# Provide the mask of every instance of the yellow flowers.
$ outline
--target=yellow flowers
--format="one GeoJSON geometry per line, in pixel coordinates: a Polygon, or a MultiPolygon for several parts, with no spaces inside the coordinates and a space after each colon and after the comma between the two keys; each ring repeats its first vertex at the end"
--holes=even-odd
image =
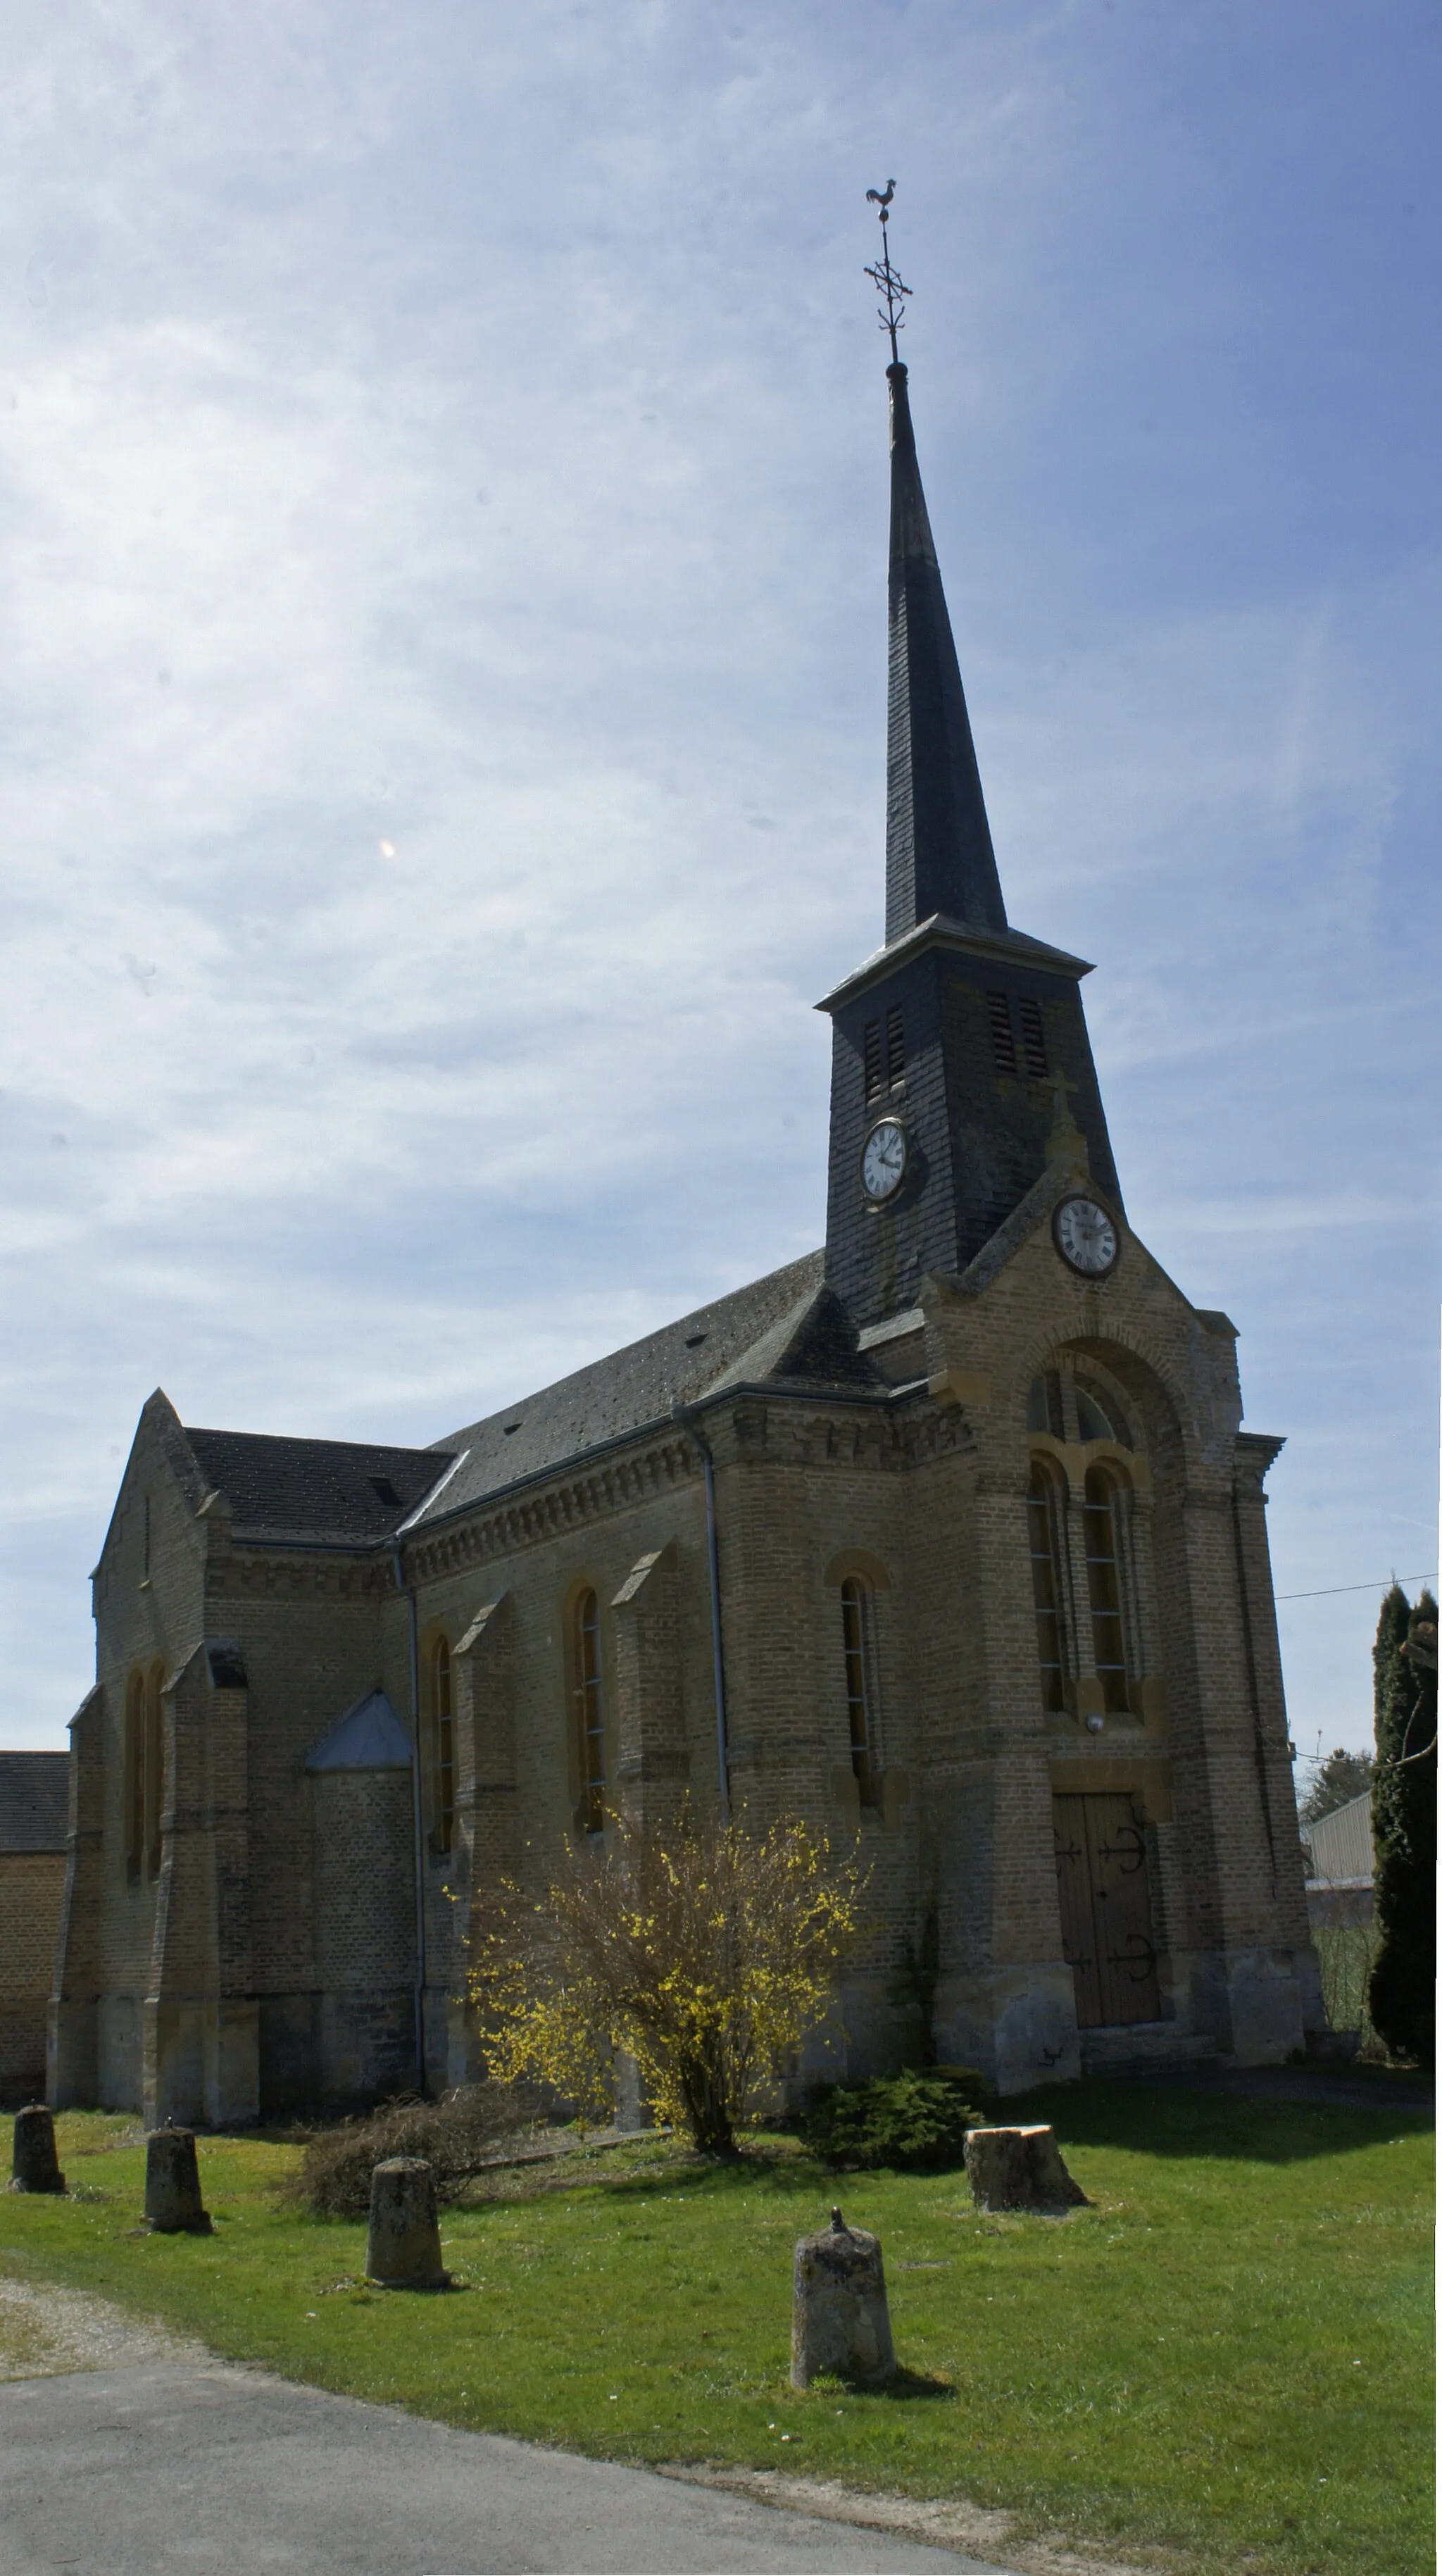
{"type": "Polygon", "coordinates": [[[857,1871],[797,1822],[753,1834],[744,1823],[706,1829],[685,1806],[670,1829],[609,1818],[604,1853],[580,1852],[538,1903],[508,1884],[474,1945],[471,1984],[495,2077],[553,2086],[587,2118],[608,2117],[614,2097],[617,2056],[630,2056],[657,2114],[686,2130],[703,2153],[731,2153],[737,2124],[756,2113],[758,2096],[827,2008],[833,1971],[859,1936],[862,1886],[857,1871]]]}

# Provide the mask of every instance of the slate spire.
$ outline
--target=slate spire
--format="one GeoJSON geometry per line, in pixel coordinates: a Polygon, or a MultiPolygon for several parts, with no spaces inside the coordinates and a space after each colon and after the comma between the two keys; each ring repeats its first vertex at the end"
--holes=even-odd
{"type": "Polygon", "coordinates": [[[886,939],[889,944],[934,914],[995,931],[1006,931],[1007,921],[956,653],[917,461],[904,362],[887,366],[891,406],[891,532],[890,537],[886,939]]]}

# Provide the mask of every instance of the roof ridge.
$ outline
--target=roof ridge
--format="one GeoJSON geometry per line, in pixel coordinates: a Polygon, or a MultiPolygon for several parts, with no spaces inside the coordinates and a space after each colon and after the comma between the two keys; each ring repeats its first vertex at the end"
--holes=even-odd
{"type": "Polygon", "coordinates": [[[338,1440],[319,1435],[252,1432],[223,1426],[183,1425],[187,1439],[219,1439],[243,1441],[253,1445],[269,1444],[294,1450],[298,1448],[349,1452],[354,1455],[385,1454],[419,1459],[435,1457],[440,1444],[412,1443],[379,1440],[362,1442],[338,1440]]]}
{"type": "MultiPolygon", "coordinates": [[[[450,1433],[436,1447],[455,1444],[501,1420],[501,1416],[557,1394],[594,1372],[599,1372],[667,1339],[687,1324],[696,1324],[706,1317],[717,1318],[728,1306],[814,1264],[813,1291],[824,1283],[824,1249],[819,1249],[703,1304],[659,1327],[588,1362],[524,1396],[497,1407],[495,1411],[450,1433]]],[[[798,1291],[797,1304],[804,1292],[798,1291]]]]}
{"type": "MultiPolygon", "coordinates": [[[[435,1518],[451,1518],[507,1489],[672,1418],[673,1408],[699,1400],[785,1317],[796,1319],[825,1284],[825,1253],[818,1248],[685,1314],[450,1433],[436,1448],[466,1448],[467,1458],[436,1500],[435,1518]]],[[[429,1509],[413,1527],[417,1535],[430,1525],[429,1509]]]]}

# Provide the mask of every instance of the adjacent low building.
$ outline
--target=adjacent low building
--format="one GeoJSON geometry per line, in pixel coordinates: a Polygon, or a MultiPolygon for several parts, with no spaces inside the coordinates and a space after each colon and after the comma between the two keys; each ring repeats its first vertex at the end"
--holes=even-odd
{"type": "Polygon", "coordinates": [[[65,1753],[41,1751],[0,1751],[0,2106],[9,2107],[44,2094],[46,2079],[46,2023],[62,1909],[66,1869],[69,1765],[65,1753]]]}
{"type": "Polygon", "coordinates": [[[1313,1929],[1340,1926],[1370,1926],[1374,1919],[1374,1857],[1370,1789],[1317,1822],[1300,1828],[1307,1866],[1306,1891],[1309,1920],[1313,1929]]]}

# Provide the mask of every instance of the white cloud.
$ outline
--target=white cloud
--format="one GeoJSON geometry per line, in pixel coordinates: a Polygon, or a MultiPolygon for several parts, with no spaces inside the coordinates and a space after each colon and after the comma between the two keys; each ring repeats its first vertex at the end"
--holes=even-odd
{"type": "MultiPolygon", "coordinates": [[[[1235,25],[1187,36],[1187,120],[1133,30],[1043,6],[988,14],[809,6],[717,16],[630,0],[604,10],[196,6],[22,10],[0,190],[14,252],[0,296],[0,674],[9,978],[0,1128],[10,1164],[13,1731],[50,1738],[84,1680],[84,1578],[139,1402],[159,1378],[193,1420],[423,1439],[810,1245],[823,1222],[826,1031],[806,1006],[875,939],[881,900],[883,409],[861,190],[895,168],[923,454],[1014,918],[1100,959],[1088,1001],[1132,1213],[1187,1290],[1242,1322],[1250,1410],[1292,1426],[1273,1538],[1297,1577],[1354,1565],[1398,1480],[1418,1339],[1418,1115],[1432,715],[1423,708],[1439,549],[1415,542],[1432,469],[1355,408],[1367,468],[1413,499],[1408,543],[1349,500],[1289,317],[1340,272],[1310,235],[1266,278],[1206,197],[1220,139],[1272,186],[1272,102],[1296,65],[1260,58],[1254,111],[1222,77],[1235,25]],[[1354,1470],[1340,1495],[1330,1446],[1339,1404],[1354,1470]]],[[[1330,204],[1341,122],[1364,179],[1384,152],[1323,46],[1299,185],[1330,204]]],[[[1389,141],[1405,103],[1373,60],[1389,141]]]]}

